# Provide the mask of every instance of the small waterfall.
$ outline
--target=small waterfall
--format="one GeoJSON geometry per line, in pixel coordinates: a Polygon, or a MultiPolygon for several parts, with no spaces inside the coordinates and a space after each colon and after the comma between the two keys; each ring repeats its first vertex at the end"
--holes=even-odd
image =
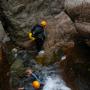
{"type": "Polygon", "coordinates": [[[51,78],[53,77],[47,77],[46,82],[45,80],[45,85],[43,89],[44,90],[72,90],[66,86],[64,81],[61,79],[59,79],[61,78],[57,76],[55,77],[51,78]]]}
{"type": "MultiPolygon", "coordinates": [[[[29,60],[28,64],[27,62],[26,65],[29,67],[34,67],[34,70],[36,67],[36,70],[33,74],[34,77],[42,84],[44,84],[44,88],[43,86],[40,90],[72,90],[70,88],[66,86],[65,82],[63,80],[60,75],[61,71],[59,65],[55,64],[50,65],[46,66],[44,66],[40,64],[38,64],[34,59],[30,59],[32,60],[29,60]]],[[[30,77],[26,78],[28,77],[24,77],[18,82],[21,82],[21,85],[19,85],[25,88],[25,90],[29,90],[33,89],[33,88],[30,81],[30,77]]],[[[18,53],[17,54],[16,58],[22,58],[22,59],[25,65],[25,61],[26,63],[27,61],[27,59],[31,57],[28,57],[28,53],[27,55],[26,52],[23,51],[18,53]]]]}

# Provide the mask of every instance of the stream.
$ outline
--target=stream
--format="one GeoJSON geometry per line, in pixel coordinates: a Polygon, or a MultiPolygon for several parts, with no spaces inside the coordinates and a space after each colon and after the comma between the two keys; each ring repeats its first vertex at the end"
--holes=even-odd
{"type": "Polygon", "coordinates": [[[12,82],[12,81],[19,82],[19,83],[15,84],[14,89],[11,90],[18,90],[16,89],[20,86],[25,88],[25,90],[29,90],[33,89],[30,82],[30,78],[28,78],[24,76],[20,73],[24,72],[22,71],[23,67],[28,68],[28,67],[32,68],[33,71],[36,76],[38,76],[38,80],[42,83],[45,84],[43,88],[40,89],[43,90],[88,90],[90,89],[89,85],[90,87],[89,77],[90,73],[89,68],[90,63],[89,60],[90,56],[89,52],[90,48],[89,48],[85,45],[84,44],[80,44],[80,45],[76,47],[70,52],[67,53],[70,54],[68,58],[70,58],[66,60],[63,62],[62,60],[61,64],[56,63],[45,66],[37,62],[32,56],[34,56],[29,52],[31,51],[23,50],[15,50],[14,48],[14,52],[12,51],[13,56],[15,61],[14,60],[14,65],[11,65],[15,68],[11,70],[11,84],[12,82]],[[19,74],[21,74],[20,79],[19,76],[18,78],[19,74]],[[21,67],[18,66],[21,65],[21,67]],[[18,72],[18,74],[15,73],[18,72]],[[19,84],[20,82],[22,84],[19,84]],[[85,62],[88,61],[87,63],[85,62]],[[16,72],[15,70],[16,67],[16,72]],[[22,66],[21,64],[22,62],[22,66]],[[62,67],[64,68],[61,68],[62,67]],[[16,81],[15,80],[16,78],[16,81]]]}
{"type": "MultiPolygon", "coordinates": [[[[16,53],[14,53],[14,57],[17,58],[21,59],[23,62],[25,67],[29,67],[35,69],[34,71],[35,75],[39,76],[38,77],[38,79],[41,83],[45,84],[44,87],[43,86],[41,90],[71,90],[66,84],[62,78],[61,73],[60,75],[61,72],[59,64],[54,64],[46,66],[44,66],[40,64],[38,64],[35,60],[30,57],[29,53],[23,50],[22,50],[18,52],[16,56],[16,53]],[[28,59],[29,58],[31,59],[28,59]]],[[[25,90],[32,90],[30,89],[34,90],[33,89],[30,82],[29,78],[25,77],[20,78],[18,81],[20,83],[19,87],[20,86],[25,88],[25,90]]],[[[12,77],[14,77],[13,75],[12,77]]]]}

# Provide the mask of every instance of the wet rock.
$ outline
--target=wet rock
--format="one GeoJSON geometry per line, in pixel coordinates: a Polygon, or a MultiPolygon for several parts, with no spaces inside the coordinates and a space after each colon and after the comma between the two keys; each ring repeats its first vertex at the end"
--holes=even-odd
{"type": "Polygon", "coordinates": [[[90,35],[90,23],[83,22],[81,23],[75,23],[77,30],[77,32],[81,35],[85,37],[88,37],[89,39],[90,35]]]}
{"type": "Polygon", "coordinates": [[[84,39],[82,39],[89,47],[90,45],[90,23],[83,22],[81,23],[75,23],[77,30],[77,31],[79,35],[80,36],[84,39]]]}
{"type": "Polygon", "coordinates": [[[48,35],[47,33],[47,39],[44,46],[45,49],[48,57],[49,58],[48,61],[45,62],[49,62],[49,60],[53,61],[53,59],[56,60],[60,59],[60,57],[58,57],[60,52],[64,47],[68,47],[70,49],[69,47],[72,47],[73,49],[74,45],[74,40],[73,42],[74,38],[75,33],[76,35],[76,30],[74,24],[70,18],[65,12],[61,12],[61,13],[56,16],[55,16],[54,20],[50,21],[47,22],[49,22],[48,25],[49,23],[47,31],[48,35]]]}
{"type": "Polygon", "coordinates": [[[74,20],[74,21],[79,21],[79,22],[90,22],[90,1],[89,0],[73,0],[72,2],[71,0],[65,0],[68,1],[66,2],[66,6],[65,6],[66,11],[72,19],[72,20],[74,20]],[[71,1],[71,2],[70,1],[71,1]],[[82,1],[83,1],[83,2],[82,1]],[[68,2],[68,3],[67,3],[68,2]],[[69,3],[70,2],[70,3],[69,3]]]}
{"type": "Polygon", "coordinates": [[[23,60],[17,59],[19,60],[14,60],[16,61],[12,64],[11,69],[11,74],[12,72],[18,76],[18,77],[23,75],[24,73],[25,67],[24,69],[23,60]]]}
{"type": "Polygon", "coordinates": [[[68,55],[66,60],[60,62],[60,67],[64,68],[63,69],[63,76],[66,82],[71,85],[73,86],[72,89],[73,90],[89,90],[90,87],[89,86],[90,83],[89,82],[90,79],[89,78],[90,72],[88,71],[90,67],[90,62],[89,57],[90,59],[90,52],[89,54],[90,50],[90,46],[89,48],[86,44],[82,43],[79,43],[79,44],[74,47],[76,48],[71,49],[73,50],[68,51],[68,55]]]}
{"type": "Polygon", "coordinates": [[[7,6],[5,0],[2,1],[2,6],[4,9],[4,11],[6,15],[9,19],[13,25],[16,29],[17,30],[13,30],[10,32],[17,32],[15,33],[16,35],[16,42],[19,37],[17,34],[19,34],[19,31],[23,33],[22,36],[23,39],[24,37],[30,29],[32,26],[33,25],[36,23],[38,23],[43,19],[52,18],[52,16],[54,16],[61,12],[63,8],[64,4],[64,0],[56,0],[52,1],[46,0],[47,1],[41,0],[36,1],[38,0],[31,1],[27,0],[23,1],[25,0],[14,0],[16,1],[12,0],[10,0],[7,2],[7,6]],[[7,13],[9,12],[12,14],[7,13]]]}
{"type": "Polygon", "coordinates": [[[10,80],[11,88],[16,90],[16,89],[19,85],[19,81],[20,77],[23,77],[25,73],[26,68],[24,67],[23,60],[19,59],[15,59],[15,60],[11,66],[10,71],[11,75],[10,76],[10,80]]]}
{"type": "Polygon", "coordinates": [[[14,14],[21,13],[21,11],[25,8],[24,4],[20,4],[18,5],[14,7],[13,7],[12,11],[14,14]]]}
{"type": "Polygon", "coordinates": [[[65,0],[65,6],[69,7],[70,8],[74,7],[83,3],[88,2],[89,4],[90,1],[88,0],[65,0]]]}
{"type": "Polygon", "coordinates": [[[16,42],[16,44],[20,47],[27,49],[33,49],[34,44],[35,43],[30,40],[27,40],[23,42],[16,42]]]}
{"type": "Polygon", "coordinates": [[[37,64],[38,63],[44,65],[45,65],[46,56],[45,51],[41,50],[43,51],[40,51],[36,57],[37,64]]]}

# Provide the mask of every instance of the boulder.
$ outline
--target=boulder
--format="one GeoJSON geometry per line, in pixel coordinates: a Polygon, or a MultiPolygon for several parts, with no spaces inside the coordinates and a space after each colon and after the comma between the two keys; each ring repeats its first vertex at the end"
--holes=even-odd
{"type": "Polygon", "coordinates": [[[82,22],[90,22],[90,1],[88,0],[71,0],[73,1],[69,0],[66,0],[65,7],[66,12],[67,12],[72,19],[72,20],[82,22]]]}
{"type": "Polygon", "coordinates": [[[31,28],[33,24],[38,23],[43,19],[52,18],[52,16],[54,16],[61,12],[61,9],[62,11],[64,5],[64,1],[62,0],[57,0],[51,1],[47,0],[43,1],[45,0],[38,0],[38,1],[36,0],[32,1],[34,0],[29,1],[31,0],[11,0],[5,1],[7,0],[2,0],[2,8],[5,10],[3,10],[5,14],[11,22],[13,26],[14,26],[16,30],[11,29],[13,30],[12,31],[10,31],[14,33],[15,31],[15,34],[16,38],[15,36],[16,42],[19,37],[18,33],[19,35],[22,31],[21,39],[19,40],[17,41],[19,41],[24,38],[26,34],[27,36],[27,32],[30,31],[30,27],[31,28]]]}
{"type": "Polygon", "coordinates": [[[78,33],[83,36],[86,37],[90,38],[90,23],[83,22],[81,23],[75,23],[77,30],[78,33]]]}
{"type": "Polygon", "coordinates": [[[30,40],[27,40],[23,42],[22,41],[20,42],[16,42],[17,45],[22,48],[29,49],[32,47],[33,47],[34,44],[35,43],[30,40]]]}
{"type": "Polygon", "coordinates": [[[83,38],[84,43],[86,43],[89,47],[90,45],[90,23],[82,22],[84,23],[75,23],[77,30],[79,36],[83,38]]]}
{"type": "Polygon", "coordinates": [[[20,4],[18,5],[13,8],[12,7],[12,11],[14,14],[21,13],[24,8],[25,8],[24,4],[20,4]]]}
{"type": "Polygon", "coordinates": [[[61,49],[65,50],[63,49],[69,48],[69,49],[74,47],[74,40],[73,42],[74,38],[74,35],[77,33],[75,28],[74,24],[70,18],[65,12],[61,12],[61,13],[54,17],[54,19],[50,21],[48,21],[49,23],[48,22],[47,34],[47,38],[45,43],[44,46],[46,52],[46,56],[49,58],[45,61],[48,62],[52,62],[56,60],[59,60],[60,59],[59,55],[60,57],[60,52],[63,50],[61,49]]]}
{"type": "Polygon", "coordinates": [[[75,7],[81,4],[86,2],[90,3],[90,0],[65,0],[65,6],[70,8],[75,7]]]}

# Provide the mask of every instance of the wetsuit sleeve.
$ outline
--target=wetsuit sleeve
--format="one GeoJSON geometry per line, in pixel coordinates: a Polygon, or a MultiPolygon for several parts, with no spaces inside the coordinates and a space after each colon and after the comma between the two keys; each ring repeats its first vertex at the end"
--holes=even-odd
{"type": "Polygon", "coordinates": [[[31,82],[35,81],[36,79],[32,74],[31,78],[31,82]]]}
{"type": "Polygon", "coordinates": [[[32,33],[35,29],[36,27],[37,26],[33,26],[31,30],[32,33]]]}
{"type": "Polygon", "coordinates": [[[31,32],[33,37],[36,37],[38,35],[38,31],[41,31],[39,30],[38,29],[38,25],[36,25],[32,27],[31,32]]]}
{"type": "Polygon", "coordinates": [[[36,80],[39,80],[39,77],[34,73],[32,73],[32,77],[36,80]]]}

